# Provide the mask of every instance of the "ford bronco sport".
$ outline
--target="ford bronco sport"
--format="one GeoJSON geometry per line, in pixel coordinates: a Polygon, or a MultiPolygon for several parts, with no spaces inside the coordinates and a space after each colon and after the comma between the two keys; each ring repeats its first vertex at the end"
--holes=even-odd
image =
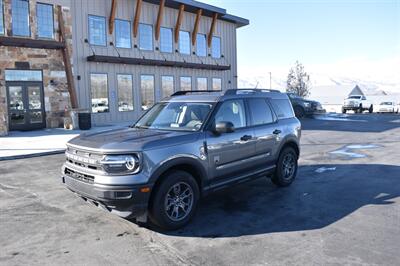
{"type": "Polygon", "coordinates": [[[228,186],[268,175],[276,186],[289,186],[296,176],[301,130],[300,122],[294,115],[292,106],[286,94],[274,91],[255,89],[234,89],[225,91],[180,91],[156,104],[141,117],[135,124],[128,128],[92,133],[83,134],[73,139],[67,144],[66,161],[62,168],[62,182],[72,191],[88,202],[125,218],[146,222],[148,216],[155,225],[168,230],[176,229],[188,223],[195,212],[200,197],[208,193],[228,186]]]}

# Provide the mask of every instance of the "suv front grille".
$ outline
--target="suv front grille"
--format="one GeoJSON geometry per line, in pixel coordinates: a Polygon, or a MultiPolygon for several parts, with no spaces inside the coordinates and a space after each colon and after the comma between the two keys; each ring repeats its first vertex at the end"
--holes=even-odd
{"type": "Polygon", "coordinates": [[[68,168],[65,168],[64,173],[66,175],[74,179],[82,181],[86,183],[93,184],[94,182],[94,176],[81,173],[80,173],[68,168]]]}
{"type": "Polygon", "coordinates": [[[103,156],[104,155],[89,152],[72,148],[68,147],[66,151],[67,162],[82,167],[95,170],[101,170],[102,168],[100,162],[103,156]]]}

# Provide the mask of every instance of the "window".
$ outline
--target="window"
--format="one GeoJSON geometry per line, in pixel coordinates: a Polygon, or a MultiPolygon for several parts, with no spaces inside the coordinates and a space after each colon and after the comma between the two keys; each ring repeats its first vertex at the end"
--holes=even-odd
{"type": "Polygon", "coordinates": [[[0,0],[0,35],[3,35],[5,33],[4,26],[4,13],[3,0],[0,0]]]}
{"type": "Polygon", "coordinates": [[[91,97],[92,113],[100,113],[107,112],[109,111],[108,90],[108,79],[107,74],[97,74],[91,73],[90,75],[91,97]]]}
{"type": "Polygon", "coordinates": [[[106,21],[104,17],[89,15],[88,19],[89,29],[89,43],[93,45],[106,46],[106,21]]]}
{"type": "Polygon", "coordinates": [[[197,90],[208,90],[207,87],[207,78],[199,77],[201,78],[197,78],[197,90]]]}
{"type": "Polygon", "coordinates": [[[151,25],[145,24],[139,24],[139,48],[142,50],[153,50],[153,30],[151,25]]]}
{"type": "Polygon", "coordinates": [[[10,69],[12,70],[5,70],[5,80],[8,81],[42,81],[42,71],[40,70],[16,70],[10,69]]]}
{"type": "Polygon", "coordinates": [[[221,56],[221,38],[217,37],[212,37],[212,54],[211,54],[213,58],[220,58],[221,56]]]}
{"type": "Polygon", "coordinates": [[[207,56],[207,50],[206,39],[206,35],[202,34],[197,34],[197,39],[196,41],[197,45],[196,54],[199,56],[207,56]]]}
{"type": "Polygon", "coordinates": [[[281,100],[275,99],[277,100],[271,100],[271,103],[274,110],[279,119],[290,118],[294,116],[294,115],[292,106],[289,100],[281,100]]]}
{"type": "Polygon", "coordinates": [[[148,110],[154,103],[155,96],[154,91],[154,76],[152,75],[141,75],[141,106],[142,110],[148,110]]]}
{"type": "Polygon", "coordinates": [[[172,30],[171,28],[167,28],[161,27],[160,30],[160,51],[163,52],[172,53],[173,51],[173,43],[172,30]]]}
{"type": "Polygon", "coordinates": [[[118,99],[118,110],[121,111],[130,111],[134,110],[133,91],[133,79],[132,75],[128,75],[118,74],[117,77],[118,99]]]}
{"type": "Polygon", "coordinates": [[[190,47],[190,33],[185,31],[179,31],[179,51],[181,54],[185,54],[190,55],[191,48],[190,47]]]}
{"type": "Polygon", "coordinates": [[[183,91],[190,91],[192,90],[191,77],[180,77],[180,90],[183,91]]]}
{"type": "Polygon", "coordinates": [[[219,122],[231,122],[234,126],[236,128],[246,127],[246,117],[244,104],[243,100],[230,100],[232,101],[227,101],[222,104],[215,116],[215,124],[219,122]]]}
{"type": "Polygon", "coordinates": [[[37,34],[39,38],[47,38],[52,39],[54,36],[54,27],[53,10],[53,6],[49,4],[37,3],[36,7],[37,25],[37,34]]]}
{"type": "Polygon", "coordinates": [[[131,26],[130,21],[122,20],[117,19],[116,21],[115,19],[115,35],[116,41],[115,39],[115,44],[117,48],[131,48],[131,26]]]}
{"type": "Polygon", "coordinates": [[[12,0],[12,34],[15,36],[30,36],[29,14],[29,4],[28,0],[12,0]]]}
{"type": "Polygon", "coordinates": [[[218,91],[222,90],[222,79],[220,78],[213,78],[212,81],[212,90],[218,91]]]}
{"type": "Polygon", "coordinates": [[[172,76],[162,76],[161,79],[161,83],[162,97],[167,97],[173,94],[174,90],[174,77],[172,76]]]}
{"type": "Polygon", "coordinates": [[[265,124],[272,123],[274,119],[273,118],[272,112],[270,108],[265,99],[249,99],[249,106],[252,118],[252,125],[260,125],[265,124]]]}

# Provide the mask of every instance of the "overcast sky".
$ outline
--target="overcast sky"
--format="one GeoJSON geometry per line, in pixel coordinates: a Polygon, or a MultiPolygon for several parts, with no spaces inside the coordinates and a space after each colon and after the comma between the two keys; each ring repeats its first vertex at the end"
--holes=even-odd
{"type": "Polygon", "coordinates": [[[373,1],[337,0],[291,0],[202,0],[207,3],[225,8],[228,13],[250,19],[250,25],[238,30],[238,47],[239,75],[251,68],[267,70],[281,68],[287,69],[297,60],[312,68],[325,66],[331,70],[346,65],[351,68],[354,61],[354,68],[362,68],[364,64],[374,65],[374,61],[384,66],[389,62],[387,71],[400,73],[400,0],[377,0],[373,1]],[[394,66],[399,66],[395,71],[394,66]]]}

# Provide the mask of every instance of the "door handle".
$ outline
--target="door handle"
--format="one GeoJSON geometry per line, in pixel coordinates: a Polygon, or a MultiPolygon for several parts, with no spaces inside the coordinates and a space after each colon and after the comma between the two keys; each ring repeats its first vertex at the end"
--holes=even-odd
{"type": "Polygon", "coordinates": [[[275,129],[273,132],[273,134],[277,135],[281,133],[282,131],[278,129],[275,129]]]}
{"type": "Polygon", "coordinates": [[[247,141],[251,139],[253,137],[249,135],[245,135],[241,137],[240,140],[243,141],[247,141]]]}

